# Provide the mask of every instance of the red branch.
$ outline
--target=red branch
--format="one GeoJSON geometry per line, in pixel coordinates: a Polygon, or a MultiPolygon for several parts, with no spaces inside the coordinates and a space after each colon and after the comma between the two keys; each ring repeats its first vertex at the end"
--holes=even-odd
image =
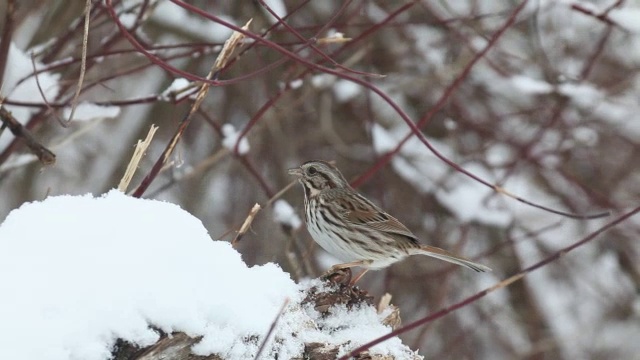
{"type": "Polygon", "coordinates": [[[592,233],[571,245],[560,250],[548,257],[526,268],[512,276],[463,300],[395,330],[386,335],[371,341],[353,350],[338,360],[346,360],[357,355],[366,350],[389,339],[428,323],[470,304],[476,301],[492,292],[510,285],[511,284],[522,279],[526,275],[540,268],[549,264],[579,247],[589,242],[604,232],[620,224],[626,220],[640,212],[640,206],[639,206],[608,223],[592,233]]]}

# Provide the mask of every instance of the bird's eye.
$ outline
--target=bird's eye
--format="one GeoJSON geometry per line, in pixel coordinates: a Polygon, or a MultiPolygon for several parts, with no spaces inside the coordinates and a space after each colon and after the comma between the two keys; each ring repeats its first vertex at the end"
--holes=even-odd
{"type": "Polygon", "coordinates": [[[318,172],[316,168],[312,166],[313,167],[308,168],[307,173],[308,175],[313,176],[317,174],[318,172]]]}

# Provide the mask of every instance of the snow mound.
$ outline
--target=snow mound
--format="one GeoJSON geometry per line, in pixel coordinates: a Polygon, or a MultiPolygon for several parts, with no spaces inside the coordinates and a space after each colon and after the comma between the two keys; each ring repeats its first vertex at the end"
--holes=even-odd
{"type": "MultiPolygon", "coordinates": [[[[298,285],[274,263],[249,268],[228,242],[212,240],[200,221],[176,205],[159,201],[132,198],[114,190],[103,196],[55,196],[40,202],[27,203],[10,213],[0,227],[0,359],[102,360],[111,358],[117,339],[141,349],[177,336],[163,336],[181,334],[194,339],[188,350],[201,355],[217,354],[225,359],[254,358],[261,343],[266,344],[262,359],[282,359],[300,356],[309,342],[335,344],[343,353],[392,330],[380,322],[386,314],[379,314],[370,306],[335,308],[330,315],[303,301],[314,284],[298,285]],[[264,340],[276,318],[278,323],[269,339],[264,340]]],[[[377,353],[395,355],[395,359],[415,359],[414,354],[394,337],[371,350],[377,353]]]]}

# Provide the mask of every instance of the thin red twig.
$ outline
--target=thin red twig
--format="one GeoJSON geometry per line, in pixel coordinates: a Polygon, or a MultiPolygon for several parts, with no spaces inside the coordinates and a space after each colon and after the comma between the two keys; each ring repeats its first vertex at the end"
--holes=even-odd
{"type": "Polygon", "coordinates": [[[423,318],[408,324],[386,335],[362,345],[343,356],[338,360],[346,360],[382,342],[418,327],[440,318],[450,313],[468,305],[497,290],[504,288],[521,279],[528,274],[549,264],[592,240],[606,231],[622,223],[636,214],[640,213],[640,206],[625,213],[614,220],[604,225],[587,236],[572,244],[556,252],[550,256],[530,266],[502,281],[465,299],[433,313],[423,318]]]}

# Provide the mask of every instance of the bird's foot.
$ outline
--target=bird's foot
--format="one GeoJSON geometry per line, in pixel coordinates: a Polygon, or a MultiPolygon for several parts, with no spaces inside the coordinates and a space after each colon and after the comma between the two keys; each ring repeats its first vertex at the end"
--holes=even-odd
{"type": "Polygon", "coordinates": [[[329,282],[344,285],[350,284],[352,276],[352,272],[349,267],[345,268],[337,268],[334,266],[320,276],[321,279],[329,282]]]}
{"type": "Polygon", "coordinates": [[[359,260],[361,261],[348,262],[350,263],[337,264],[333,266],[326,272],[320,278],[328,280],[332,282],[343,284],[348,284],[353,287],[362,277],[368,270],[366,268],[361,272],[352,280],[352,274],[351,267],[364,266],[370,265],[372,261],[368,260],[359,260]]]}

